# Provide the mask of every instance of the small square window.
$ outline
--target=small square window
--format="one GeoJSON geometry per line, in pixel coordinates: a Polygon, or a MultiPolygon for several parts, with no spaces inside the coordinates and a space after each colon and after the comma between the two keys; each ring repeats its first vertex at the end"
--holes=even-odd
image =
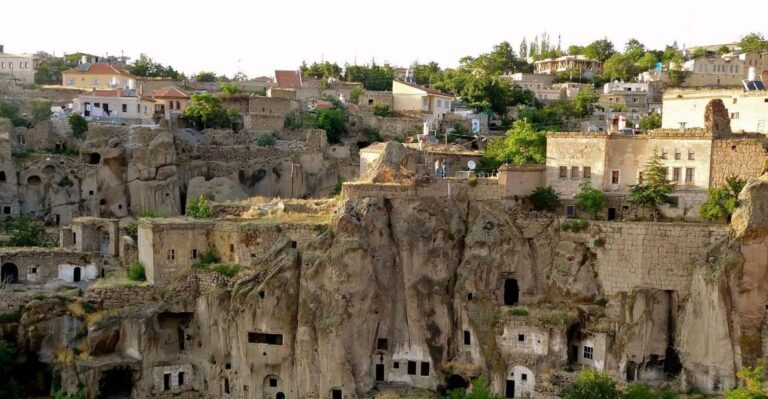
{"type": "Polygon", "coordinates": [[[591,167],[587,166],[585,166],[584,168],[583,166],[583,171],[582,178],[585,179],[590,179],[591,177],[591,167]]]}
{"type": "Polygon", "coordinates": [[[226,363],[225,365],[225,369],[230,370],[232,368],[231,363],[226,363]]]}
{"type": "Polygon", "coordinates": [[[566,178],[567,178],[568,167],[566,166],[560,166],[559,169],[559,178],[563,179],[566,178]]]}
{"type": "Polygon", "coordinates": [[[689,152],[688,155],[688,160],[693,160],[697,159],[695,157],[695,153],[693,152],[689,152]]]}
{"type": "Polygon", "coordinates": [[[521,376],[521,380],[523,381],[527,381],[527,375],[526,373],[522,373],[521,376]]]}
{"type": "Polygon", "coordinates": [[[7,214],[5,215],[11,214],[11,207],[9,206],[4,206],[3,209],[3,214],[7,214]]]}
{"type": "Polygon", "coordinates": [[[675,151],[674,158],[675,160],[679,160],[683,159],[681,157],[681,153],[677,151],[675,151]]]}
{"type": "Polygon", "coordinates": [[[569,217],[574,217],[575,215],[575,206],[573,205],[567,205],[566,208],[566,216],[569,217]]]}
{"type": "Polygon", "coordinates": [[[593,359],[593,347],[585,346],[583,348],[583,357],[586,359],[593,359]]]}
{"type": "Polygon", "coordinates": [[[277,379],[275,378],[270,378],[269,381],[269,386],[272,387],[277,387],[277,379]]]}
{"type": "Polygon", "coordinates": [[[428,362],[421,362],[420,373],[421,376],[429,376],[430,374],[430,363],[428,362]]]}
{"type": "Polygon", "coordinates": [[[518,339],[516,339],[520,342],[526,341],[525,340],[525,335],[523,334],[518,334],[518,339]]]}
{"type": "Polygon", "coordinates": [[[416,375],[416,373],[417,363],[414,361],[408,361],[407,366],[407,374],[410,375],[416,375]]]}
{"type": "Polygon", "coordinates": [[[388,350],[388,339],[384,338],[379,338],[377,341],[377,350],[388,350]]]}
{"type": "Polygon", "coordinates": [[[393,368],[395,369],[399,369],[399,362],[395,361],[394,363],[393,361],[393,368]]]}

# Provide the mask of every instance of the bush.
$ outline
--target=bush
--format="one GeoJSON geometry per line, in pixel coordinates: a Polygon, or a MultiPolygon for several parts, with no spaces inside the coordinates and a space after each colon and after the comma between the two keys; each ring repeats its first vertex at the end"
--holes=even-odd
{"type": "Polygon", "coordinates": [[[595,304],[601,307],[606,307],[609,301],[605,298],[600,298],[595,301],[595,304]]]}
{"type": "Polygon", "coordinates": [[[17,247],[46,247],[54,245],[53,239],[47,233],[44,226],[41,222],[34,220],[28,215],[22,215],[17,218],[6,221],[6,231],[9,233],[10,237],[8,242],[10,246],[17,247]]]}
{"type": "Polygon", "coordinates": [[[657,129],[661,128],[662,122],[662,116],[657,113],[652,113],[644,117],[639,120],[639,124],[642,130],[650,130],[657,129]]]}
{"type": "Polygon", "coordinates": [[[339,196],[341,193],[343,184],[342,182],[338,182],[334,187],[333,192],[333,196],[339,196]]]}
{"type": "Polygon", "coordinates": [[[585,220],[575,220],[571,221],[566,221],[561,224],[560,228],[564,231],[577,233],[582,231],[588,227],[589,223],[585,220]]]}
{"type": "Polygon", "coordinates": [[[355,87],[350,91],[349,100],[350,102],[354,104],[358,104],[360,95],[363,93],[363,89],[360,87],[355,87]]]}
{"type": "Polygon", "coordinates": [[[327,139],[330,144],[337,144],[341,142],[341,137],[347,132],[346,123],[346,113],[344,110],[336,108],[329,109],[323,110],[318,113],[316,123],[316,127],[326,131],[327,139]]]}
{"type": "Polygon", "coordinates": [[[227,277],[232,277],[241,271],[241,268],[236,265],[220,264],[213,267],[212,270],[217,273],[221,274],[227,277]]]}
{"type": "Polygon", "coordinates": [[[583,372],[575,382],[561,391],[559,396],[563,399],[619,399],[619,394],[616,388],[616,383],[606,373],[590,369],[583,372]]]}
{"type": "Polygon", "coordinates": [[[531,201],[534,209],[538,211],[545,211],[554,212],[560,207],[560,201],[559,197],[555,191],[550,185],[546,187],[537,187],[529,198],[531,201]]]}
{"type": "Polygon", "coordinates": [[[276,142],[274,138],[271,134],[266,133],[262,133],[258,138],[257,141],[257,145],[264,147],[272,147],[274,146],[276,142]]]}
{"type": "Polygon", "coordinates": [[[74,137],[78,138],[82,138],[84,134],[88,129],[88,123],[86,119],[82,116],[78,114],[74,114],[69,117],[69,124],[71,128],[74,137]]]}
{"type": "Polygon", "coordinates": [[[369,143],[377,142],[381,141],[381,137],[378,129],[371,127],[365,127],[364,131],[366,138],[369,143]]]}
{"type": "Polygon", "coordinates": [[[605,240],[602,238],[598,238],[593,241],[593,243],[594,247],[599,248],[603,248],[605,245],[605,240]]]}
{"type": "Polygon", "coordinates": [[[375,116],[384,117],[389,117],[393,115],[393,112],[388,105],[384,104],[376,104],[373,108],[373,113],[375,116]]]}
{"type": "Polygon", "coordinates": [[[33,148],[24,148],[20,150],[12,153],[12,157],[18,162],[22,161],[28,158],[36,152],[33,148]]]}
{"type": "Polygon", "coordinates": [[[514,316],[527,316],[529,315],[529,311],[527,309],[518,307],[512,307],[514,308],[510,309],[509,313],[514,316]]]}
{"type": "Polygon", "coordinates": [[[209,249],[201,253],[197,262],[192,265],[192,268],[201,269],[207,269],[211,265],[220,262],[220,257],[214,247],[209,249]]]}
{"type": "Polygon", "coordinates": [[[51,109],[51,101],[45,100],[41,101],[34,102],[32,113],[32,118],[34,122],[39,122],[44,121],[49,119],[52,114],[51,109]]]}
{"type": "Polygon", "coordinates": [[[284,128],[292,130],[300,129],[303,125],[303,121],[300,113],[296,112],[294,113],[290,113],[285,117],[284,124],[284,128]]]}
{"type": "Polygon", "coordinates": [[[132,221],[128,223],[127,223],[124,228],[127,235],[134,237],[136,237],[138,232],[138,224],[136,221],[132,221]]]}
{"type": "Polygon", "coordinates": [[[213,211],[209,204],[208,199],[204,195],[200,195],[198,199],[190,202],[187,208],[187,216],[191,217],[195,219],[204,219],[213,217],[213,211]]]}
{"type": "Polygon", "coordinates": [[[225,83],[227,84],[222,84],[220,87],[220,91],[225,94],[228,95],[233,95],[237,94],[242,93],[242,91],[239,87],[234,84],[225,83]]]}
{"type": "Polygon", "coordinates": [[[608,206],[608,200],[603,192],[593,187],[589,180],[584,180],[580,185],[580,190],[574,198],[576,207],[581,210],[590,213],[595,220],[597,218],[598,213],[608,206]]]}
{"type": "Polygon", "coordinates": [[[133,281],[146,281],[146,274],[144,265],[140,262],[135,262],[130,268],[128,274],[128,278],[133,281]]]}

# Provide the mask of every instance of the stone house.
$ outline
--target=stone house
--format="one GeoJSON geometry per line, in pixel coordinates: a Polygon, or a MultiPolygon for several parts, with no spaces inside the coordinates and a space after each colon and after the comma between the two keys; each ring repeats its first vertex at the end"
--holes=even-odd
{"type": "Polygon", "coordinates": [[[0,221],[4,221],[19,214],[20,208],[18,193],[18,177],[15,164],[12,157],[10,138],[10,132],[3,131],[2,125],[0,125],[0,221]]]}
{"type": "Polygon", "coordinates": [[[140,90],[107,89],[103,90],[92,89],[90,92],[86,92],[78,96],[75,101],[74,111],[81,114],[88,119],[117,119],[123,121],[130,122],[143,123],[152,121],[155,110],[155,102],[151,97],[143,95],[140,90]]]}
{"type": "Polygon", "coordinates": [[[20,283],[33,284],[43,284],[57,279],[69,282],[77,282],[93,280],[101,276],[101,270],[91,262],[91,256],[86,253],[73,251],[65,249],[29,247],[9,247],[0,249],[0,285],[20,283]]]}
{"type": "Polygon", "coordinates": [[[7,87],[34,83],[35,69],[39,60],[35,55],[29,54],[12,54],[4,52],[4,46],[0,44],[0,87],[7,87]]]}
{"type": "Polygon", "coordinates": [[[360,110],[364,112],[372,112],[375,106],[386,106],[393,110],[394,106],[393,92],[383,91],[368,91],[366,90],[361,93],[357,104],[360,110]]]}
{"type": "Polygon", "coordinates": [[[63,72],[62,73],[62,86],[69,88],[88,89],[134,89],[136,86],[136,78],[123,68],[104,63],[85,63],[63,72]]]}
{"type": "Polygon", "coordinates": [[[89,217],[79,217],[72,220],[69,226],[65,227],[60,230],[60,247],[86,253],[98,253],[103,257],[115,257],[119,255],[119,227],[117,219],[109,219],[89,217]]]}
{"type": "Polygon", "coordinates": [[[663,96],[663,113],[662,128],[669,129],[680,129],[705,128],[705,110],[710,101],[720,98],[727,109],[727,114],[730,119],[730,127],[733,132],[741,132],[768,133],[768,91],[745,91],[741,89],[675,89],[666,91],[663,96]]]}
{"type": "Polygon", "coordinates": [[[432,127],[435,128],[448,112],[450,114],[453,101],[453,96],[432,89],[413,84],[396,81],[393,81],[393,109],[397,112],[412,113],[421,114],[423,121],[429,121],[432,127]]]}
{"type": "Polygon", "coordinates": [[[576,71],[580,71],[584,77],[588,78],[595,74],[601,74],[603,65],[601,61],[589,59],[582,55],[567,55],[561,57],[544,59],[534,62],[534,74],[541,74],[554,75],[560,72],[576,71]]]}
{"type": "Polygon", "coordinates": [[[191,97],[188,93],[176,86],[169,86],[154,91],[152,95],[154,99],[154,113],[155,117],[171,120],[183,114],[189,105],[191,97]]]}

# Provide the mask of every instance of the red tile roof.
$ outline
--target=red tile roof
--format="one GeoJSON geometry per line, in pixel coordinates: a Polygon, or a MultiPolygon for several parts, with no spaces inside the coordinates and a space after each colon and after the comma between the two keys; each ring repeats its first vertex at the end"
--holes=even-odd
{"type": "Polygon", "coordinates": [[[302,85],[301,76],[299,71],[275,70],[275,76],[278,88],[287,88],[300,89],[302,85]]]}
{"type": "Polygon", "coordinates": [[[109,64],[99,63],[94,64],[89,64],[88,69],[82,68],[81,70],[82,65],[79,67],[70,69],[63,72],[64,73],[73,73],[96,74],[112,74],[128,76],[132,76],[128,71],[120,68],[115,67],[109,64]]]}
{"type": "Polygon", "coordinates": [[[169,86],[164,88],[153,91],[153,95],[155,98],[176,99],[189,99],[190,95],[181,89],[175,86],[169,86]]]}
{"type": "Polygon", "coordinates": [[[87,95],[89,94],[94,96],[105,97],[120,97],[122,91],[114,89],[110,89],[112,90],[94,90],[89,93],[84,93],[87,95]]]}

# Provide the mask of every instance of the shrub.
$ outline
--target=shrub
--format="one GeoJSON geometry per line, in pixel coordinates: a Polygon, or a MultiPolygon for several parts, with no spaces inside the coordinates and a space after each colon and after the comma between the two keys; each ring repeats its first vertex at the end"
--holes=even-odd
{"type": "Polygon", "coordinates": [[[381,137],[378,129],[371,127],[366,127],[364,130],[367,140],[370,143],[381,141],[381,137]]]}
{"type": "Polygon", "coordinates": [[[133,281],[146,281],[146,274],[144,265],[140,262],[135,262],[130,268],[128,274],[128,278],[133,281]]]}
{"type": "Polygon", "coordinates": [[[518,307],[513,307],[513,308],[509,310],[509,313],[514,316],[527,316],[529,315],[529,311],[527,309],[518,307]]]}
{"type": "Polygon", "coordinates": [[[213,211],[209,204],[208,199],[204,195],[200,195],[200,197],[196,200],[191,201],[187,208],[187,215],[195,219],[204,219],[213,217],[213,211]]]}
{"type": "Polygon", "coordinates": [[[295,130],[301,128],[303,125],[303,121],[300,113],[290,113],[285,117],[284,124],[285,129],[295,130]]]}
{"type": "Polygon", "coordinates": [[[124,228],[127,235],[134,237],[136,237],[138,232],[138,224],[136,221],[132,221],[128,223],[127,223],[124,228]]]}
{"type": "Polygon", "coordinates": [[[46,231],[44,226],[41,222],[34,220],[28,215],[22,215],[17,218],[6,221],[6,231],[11,235],[8,242],[10,246],[19,247],[42,247],[53,246],[53,240],[46,231]]]}
{"type": "Polygon", "coordinates": [[[650,130],[657,129],[661,128],[662,122],[662,116],[657,113],[652,113],[640,119],[638,123],[643,130],[650,130]]]}
{"type": "Polygon", "coordinates": [[[0,323],[6,323],[17,322],[20,320],[21,316],[21,309],[20,309],[15,312],[4,313],[0,313],[0,323]]]}
{"type": "Polygon", "coordinates": [[[598,238],[593,241],[593,243],[594,247],[599,248],[603,248],[605,245],[605,240],[602,238],[598,238]]]}
{"type": "Polygon", "coordinates": [[[335,108],[323,110],[317,114],[316,127],[326,131],[328,142],[332,144],[337,144],[341,142],[341,137],[347,132],[346,121],[346,113],[343,109],[335,108]]]}
{"type": "Polygon", "coordinates": [[[580,186],[580,190],[574,198],[576,207],[591,214],[594,219],[597,219],[597,214],[608,205],[608,200],[603,192],[593,187],[588,179],[579,184],[580,186]]]}
{"type": "Polygon", "coordinates": [[[358,104],[360,95],[363,93],[363,89],[360,87],[354,87],[350,92],[349,98],[350,102],[354,104],[358,104]]]}
{"type": "Polygon", "coordinates": [[[619,394],[616,388],[616,383],[606,373],[590,369],[583,372],[575,382],[561,391],[559,396],[563,399],[619,399],[619,394]]]}
{"type": "Polygon", "coordinates": [[[220,86],[220,91],[225,94],[228,95],[233,95],[237,94],[242,93],[242,90],[237,86],[235,84],[225,83],[220,86]]]}
{"type": "Polygon", "coordinates": [[[393,112],[388,105],[384,104],[376,104],[373,108],[373,113],[375,116],[384,117],[389,117],[393,115],[393,112]]]}
{"type": "Polygon", "coordinates": [[[478,185],[478,180],[477,178],[473,178],[468,180],[468,184],[470,187],[474,187],[478,185]]]}
{"type": "Polygon", "coordinates": [[[213,267],[212,270],[217,273],[221,274],[227,277],[232,277],[241,271],[241,268],[236,265],[220,264],[213,267]]]}
{"type": "Polygon", "coordinates": [[[595,301],[595,304],[601,307],[605,307],[608,303],[609,301],[605,298],[600,298],[595,301]]]}
{"type": "Polygon", "coordinates": [[[338,182],[334,187],[333,194],[333,196],[339,196],[341,193],[343,184],[342,182],[338,182]]]}
{"type": "Polygon", "coordinates": [[[20,162],[28,158],[34,154],[35,152],[36,151],[32,148],[25,148],[13,153],[12,156],[17,162],[20,162]]]}
{"type": "Polygon", "coordinates": [[[51,101],[45,100],[41,100],[43,101],[38,101],[34,103],[32,113],[32,118],[34,122],[39,122],[44,121],[49,119],[52,114],[51,109],[51,101]]]}
{"type": "Polygon", "coordinates": [[[84,134],[88,129],[88,123],[86,119],[82,116],[78,114],[74,114],[69,117],[69,124],[71,128],[74,137],[78,138],[82,138],[84,134]]]}
{"type": "Polygon", "coordinates": [[[566,231],[577,233],[582,231],[588,227],[589,223],[585,220],[575,220],[571,221],[566,221],[561,224],[561,230],[566,231]]]}
{"type": "Polygon", "coordinates": [[[264,147],[272,147],[275,145],[275,141],[274,137],[270,134],[266,133],[261,133],[263,134],[260,134],[257,140],[257,145],[264,147]]]}
{"type": "Polygon", "coordinates": [[[537,187],[529,198],[531,201],[534,209],[538,211],[545,211],[554,212],[560,205],[560,201],[559,197],[555,191],[550,185],[546,187],[537,187]]]}
{"type": "Polygon", "coordinates": [[[215,248],[209,248],[209,249],[201,253],[197,262],[192,265],[193,268],[200,269],[207,269],[211,265],[220,262],[220,257],[217,252],[215,248]]]}

